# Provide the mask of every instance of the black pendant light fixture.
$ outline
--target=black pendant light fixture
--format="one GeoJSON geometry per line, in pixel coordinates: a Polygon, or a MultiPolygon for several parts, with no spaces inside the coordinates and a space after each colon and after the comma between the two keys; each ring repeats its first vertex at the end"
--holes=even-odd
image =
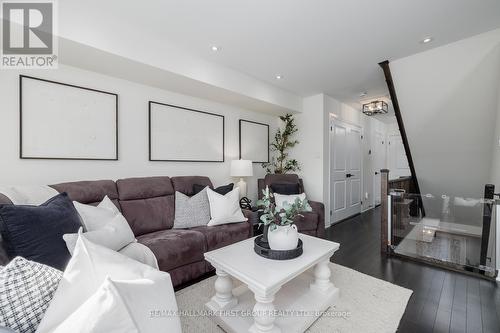
{"type": "Polygon", "coordinates": [[[370,116],[377,114],[384,114],[388,113],[388,104],[384,101],[376,100],[362,105],[362,112],[367,115],[370,116]]]}

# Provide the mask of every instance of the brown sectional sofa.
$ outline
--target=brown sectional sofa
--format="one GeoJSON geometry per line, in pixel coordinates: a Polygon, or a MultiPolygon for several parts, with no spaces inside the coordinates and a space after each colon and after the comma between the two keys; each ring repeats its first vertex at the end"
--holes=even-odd
{"type": "MultiPolygon", "coordinates": [[[[204,226],[190,229],[172,229],[175,215],[175,190],[188,195],[192,195],[193,184],[212,186],[210,179],[206,177],[196,176],[184,177],[153,177],[121,179],[115,182],[111,180],[69,182],[50,186],[60,192],[67,192],[71,199],[86,204],[96,205],[107,195],[120,210],[129,223],[138,241],[150,248],[157,257],[160,269],[170,273],[174,286],[178,286],[197,278],[213,270],[212,266],[204,260],[204,253],[251,237],[253,233],[253,227],[250,222],[245,222],[209,227],[204,226]]],[[[0,248],[0,265],[5,264],[7,260],[4,250],[0,248]]],[[[0,203],[11,203],[5,196],[0,195],[0,203]]],[[[252,213],[244,210],[244,214],[248,219],[252,213]]]]}

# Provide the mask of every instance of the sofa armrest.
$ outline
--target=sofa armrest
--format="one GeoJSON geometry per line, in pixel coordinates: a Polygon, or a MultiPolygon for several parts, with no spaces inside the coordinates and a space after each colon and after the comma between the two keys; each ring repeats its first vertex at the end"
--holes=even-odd
{"type": "Polygon", "coordinates": [[[253,228],[254,224],[258,223],[258,212],[256,212],[246,209],[242,209],[243,215],[248,219],[247,222],[249,224],[248,229],[249,227],[249,237],[252,237],[254,233],[253,232],[253,228]]]}
{"type": "Polygon", "coordinates": [[[314,201],[308,201],[312,209],[312,212],[317,214],[318,216],[318,221],[317,232],[316,236],[320,238],[324,238],[325,236],[325,208],[323,203],[314,201]]]}

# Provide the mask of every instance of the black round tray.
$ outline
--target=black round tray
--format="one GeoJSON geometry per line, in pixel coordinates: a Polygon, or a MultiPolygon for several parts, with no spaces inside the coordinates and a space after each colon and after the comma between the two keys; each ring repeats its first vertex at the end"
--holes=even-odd
{"type": "Polygon", "coordinates": [[[302,249],[303,244],[301,239],[299,239],[298,244],[296,248],[291,250],[274,250],[270,249],[267,242],[262,241],[262,234],[254,239],[254,251],[259,255],[266,258],[276,260],[287,260],[296,258],[303,254],[303,247],[302,249]]]}

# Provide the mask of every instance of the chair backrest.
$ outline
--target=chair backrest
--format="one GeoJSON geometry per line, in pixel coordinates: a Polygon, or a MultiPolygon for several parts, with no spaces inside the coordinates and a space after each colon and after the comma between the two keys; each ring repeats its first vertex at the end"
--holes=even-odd
{"type": "Polygon", "coordinates": [[[258,198],[261,199],[263,195],[262,190],[274,183],[282,183],[299,184],[299,188],[300,192],[305,192],[303,182],[303,180],[299,178],[297,174],[268,174],[262,179],[258,179],[258,198]]]}

